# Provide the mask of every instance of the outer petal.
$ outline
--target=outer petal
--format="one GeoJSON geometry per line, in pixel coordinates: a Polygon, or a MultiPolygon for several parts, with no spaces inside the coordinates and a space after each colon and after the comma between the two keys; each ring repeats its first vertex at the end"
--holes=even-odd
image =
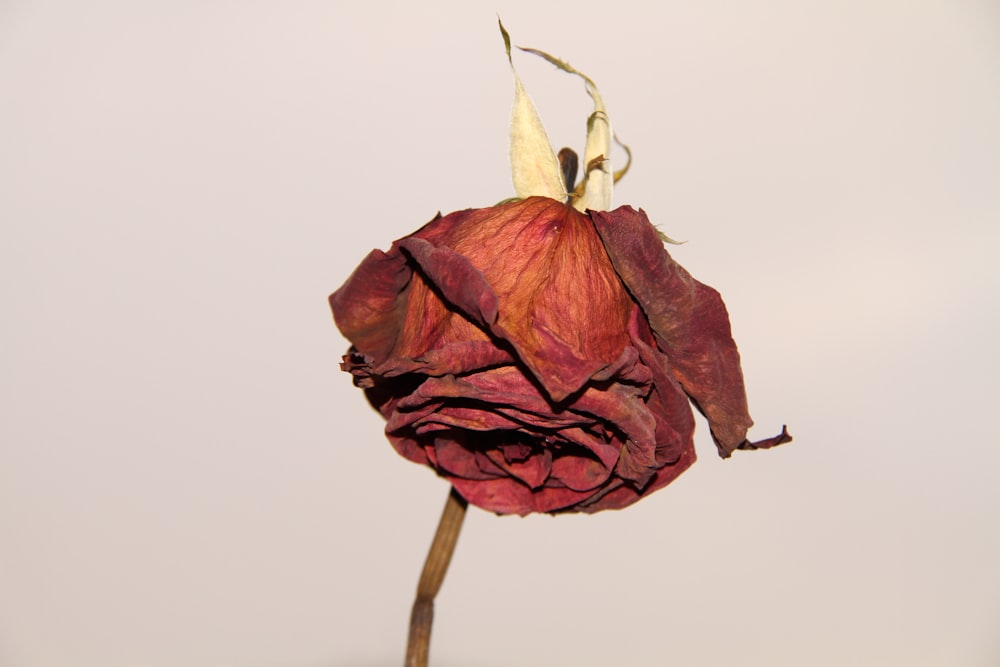
{"type": "MultiPolygon", "coordinates": [[[[509,350],[498,347],[484,329],[496,318],[497,296],[474,267],[447,248],[438,249],[421,238],[408,237],[394,243],[389,252],[373,251],[352,274],[343,286],[329,297],[336,324],[355,347],[342,367],[355,375],[357,384],[369,388],[375,383],[372,377],[389,377],[415,372],[437,375],[463,372],[515,361],[509,350]],[[422,273],[414,271],[416,256],[450,294],[454,304],[441,299],[441,289],[422,273]]],[[[449,228],[448,222],[438,216],[422,229],[449,228]]]]}
{"type": "Polygon", "coordinates": [[[539,196],[489,209],[459,211],[429,225],[415,234],[434,247],[421,249],[408,238],[404,245],[445,299],[473,319],[480,322],[478,303],[470,303],[467,285],[475,285],[474,294],[483,290],[479,277],[468,271],[458,259],[445,259],[451,252],[476,269],[500,301],[496,322],[488,330],[495,336],[507,340],[552,400],[559,403],[581,389],[587,381],[611,364],[616,363],[629,339],[624,332],[631,301],[594,232],[589,218],[560,202],[539,196]],[[453,271],[463,279],[449,279],[453,271]]]}
{"type": "Polygon", "coordinates": [[[377,361],[382,361],[389,355],[395,345],[398,332],[402,328],[407,306],[408,290],[412,275],[412,271],[403,256],[397,252],[386,253],[374,249],[355,270],[344,285],[330,296],[329,300],[336,325],[347,339],[365,354],[369,355],[377,361]]]}
{"type": "MultiPolygon", "coordinates": [[[[749,414],[739,355],[731,334],[728,313],[718,292],[696,280],[669,256],[644,212],[625,206],[610,212],[591,211],[590,215],[617,272],[645,313],[671,368],[686,392],[706,416],[721,456],[728,457],[735,449],[752,447],[746,440],[746,432],[753,423],[749,414]]],[[[770,440],[788,441],[779,436],[770,440]]]]}
{"type": "Polygon", "coordinates": [[[425,239],[414,237],[409,237],[399,242],[399,247],[406,251],[417,263],[432,285],[438,289],[449,303],[460,310],[482,328],[488,328],[497,319],[498,299],[491,286],[477,269],[466,258],[446,247],[436,247],[425,239]]]}

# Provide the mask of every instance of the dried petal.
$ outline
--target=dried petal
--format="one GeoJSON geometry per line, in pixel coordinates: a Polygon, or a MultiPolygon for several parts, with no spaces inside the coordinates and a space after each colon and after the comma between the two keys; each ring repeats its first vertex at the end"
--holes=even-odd
{"type": "Polygon", "coordinates": [[[749,415],[739,354],[732,338],[727,310],[717,291],[699,282],[671,258],[658,239],[657,233],[643,211],[624,206],[610,212],[591,212],[591,216],[614,266],[626,287],[642,308],[656,337],[657,344],[684,390],[708,419],[712,434],[721,456],[728,457],[734,450],[745,447],[747,431],[753,423],[749,415]]]}

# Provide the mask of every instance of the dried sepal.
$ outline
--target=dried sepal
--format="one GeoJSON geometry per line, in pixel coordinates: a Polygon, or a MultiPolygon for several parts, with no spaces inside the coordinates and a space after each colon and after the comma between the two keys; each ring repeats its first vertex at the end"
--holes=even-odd
{"type": "Polygon", "coordinates": [[[563,201],[568,195],[557,157],[532,101],[525,89],[512,63],[510,36],[498,19],[499,28],[503,37],[515,84],[514,102],[510,130],[510,156],[513,184],[518,197],[544,196],[563,201]]]}
{"type": "Polygon", "coordinates": [[[599,90],[593,80],[573,67],[567,62],[538,49],[519,47],[521,50],[541,57],[561,70],[580,77],[584,81],[586,90],[594,102],[594,111],[587,119],[587,137],[583,160],[584,165],[596,165],[596,168],[588,168],[579,187],[574,194],[572,204],[578,211],[595,210],[607,210],[611,208],[613,187],[615,176],[611,166],[610,155],[612,139],[612,130],[606,107],[599,90]]]}

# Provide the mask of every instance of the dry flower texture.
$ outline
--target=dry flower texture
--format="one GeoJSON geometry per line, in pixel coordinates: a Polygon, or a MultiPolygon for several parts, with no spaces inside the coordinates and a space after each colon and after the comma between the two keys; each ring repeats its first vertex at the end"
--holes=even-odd
{"type": "Polygon", "coordinates": [[[694,462],[692,401],[706,415],[721,456],[727,457],[736,449],[766,448],[791,440],[786,432],[754,444],[745,439],[750,424],[738,352],[731,336],[727,312],[718,292],[698,282],[671,259],[644,213],[625,206],[609,212],[579,211],[552,198],[532,197],[515,202],[439,216],[413,234],[395,242],[389,252],[373,251],[330,299],[336,323],[353,345],[343,364],[387,421],[386,434],[397,451],[410,460],[431,466],[471,503],[500,514],[621,509],[673,480],[694,462]]]}

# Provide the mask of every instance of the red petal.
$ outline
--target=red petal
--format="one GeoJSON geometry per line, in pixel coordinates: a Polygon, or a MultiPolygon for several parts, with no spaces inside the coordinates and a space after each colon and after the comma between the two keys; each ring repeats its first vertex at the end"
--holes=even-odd
{"type": "Polygon", "coordinates": [[[623,331],[632,305],[586,216],[560,202],[538,196],[489,209],[459,211],[426,226],[415,235],[434,245],[440,256],[425,249],[414,250],[414,258],[445,299],[478,321],[487,322],[488,318],[477,319],[476,292],[487,288],[463,266],[453,269],[458,264],[449,253],[465,259],[476,269],[499,300],[498,317],[489,331],[512,344],[518,355],[554,402],[561,402],[581,388],[588,380],[618,359],[629,340],[623,331]]]}
{"type": "Polygon", "coordinates": [[[552,451],[547,449],[542,449],[519,461],[508,461],[501,449],[489,449],[485,453],[495,464],[513,477],[521,481],[533,490],[541,487],[549,477],[552,466],[552,451]]]}
{"type": "Polygon", "coordinates": [[[718,292],[696,280],[670,257],[643,211],[625,206],[610,212],[589,212],[617,272],[645,313],[672,371],[686,392],[708,419],[713,437],[722,456],[726,457],[743,444],[752,421],[749,415],[739,355],[731,334],[728,313],[718,292]]]}
{"type": "Polygon", "coordinates": [[[399,247],[406,251],[418,264],[430,283],[439,290],[447,301],[483,328],[487,328],[494,323],[497,317],[498,299],[492,288],[483,276],[470,262],[467,258],[446,247],[436,247],[422,238],[410,237],[399,242],[399,247]]]}
{"type": "Polygon", "coordinates": [[[407,265],[406,258],[394,250],[387,254],[374,249],[355,270],[344,285],[329,297],[336,325],[347,339],[358,349],[380,362],[387,358],[395,345],[398,332],[402,328],[407,308],[408,294],[412,271],[407,265]]]}
{"type": "Polygon", "coordinates": [[[623,482],[610,485],[601,493],[585,501],[579,505],[579,511],[590,513],[612,509],[621,509],[632,504],[641,498],[667,485],[678,477],[693,464],[696,458],[693,446],[683,452],[678,460],[674,463],[658,470],[646,487],[639,491],[623,482]]]}

